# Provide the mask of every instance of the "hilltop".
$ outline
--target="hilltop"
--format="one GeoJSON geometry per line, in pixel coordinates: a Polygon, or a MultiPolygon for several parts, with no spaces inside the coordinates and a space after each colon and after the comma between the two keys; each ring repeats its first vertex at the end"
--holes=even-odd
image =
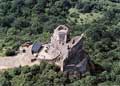
{"type": "Polygon", "coordinates": [[[48,43],[53,32],[55,27],[56,27],[61,24],[64,24],[71,28],[70,34],[72,37],[75,36],[80,35],[85,32],[84,48],[91,58],[95,63],[100,65],[104,67],[105,71],[92,75],[88,73],[86,77],[84,77],[81,79],[75,79],[74,77],[70,77],[66,79],[62,74],[61,72],[59,75],[57,71],[56,73],[53,66],[50,70],[51,64],[50,66],[46,65],[42,70],[42,65],[29,68],[22,67],[24,68],[13,69],[9,70],[3,74],[1,72],[0,79],[0,84],[3,86],[31,86],[29,85],[36,86],[46,86],[46,84],[44,83],[50,84],[53,86],[69,85],[74,86],[81,86],[79,85],[88,86],[111,86],[115,85],[119,86],[120,84],[120,78],[119,80],[120,74],[120,1],[118,0],[0,0],[0,57],[7,56],[11,56],[16,55],[19,49],[20,45],[28,41],[34,42],[39,41],[43,43],[48,43]],[[40,67],[42,71],[39,70],[40,67]],[[25,70],[28,72],[23,72],[25,70]],[[15,72],[10,72],[13,71],[15,72]]]}

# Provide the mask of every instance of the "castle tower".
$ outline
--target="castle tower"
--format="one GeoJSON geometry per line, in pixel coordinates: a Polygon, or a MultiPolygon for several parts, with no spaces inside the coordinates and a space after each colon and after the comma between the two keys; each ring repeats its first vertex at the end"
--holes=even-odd
{"type": "Polygon", "coordinates": [[[51,38],[51,44],[56,48],[58,48],[59,45],[61,48],[61,45],[65,45],[69,39],[69,31],[68,27],[67,27],[64,25],[59,25],[54,31],[54,33],[52,37],[51,38]]]}

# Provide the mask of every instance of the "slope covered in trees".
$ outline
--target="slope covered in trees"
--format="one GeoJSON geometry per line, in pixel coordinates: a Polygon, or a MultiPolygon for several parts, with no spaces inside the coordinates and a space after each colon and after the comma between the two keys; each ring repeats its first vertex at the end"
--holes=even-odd
{"type": "MultiPolygon", "coordinates": [[[[72,86],[82,86],[80,85],[87,86],[111,86],[115,85],[119,86],[120,84],[120,0],[0,0],[0,55],[2,56],[6,55],[10,55],[11,52],[15,54],[14,51],[16,51],[21,44],[29,40],[33,42],[36,41],[47,42],[53,30],[57,25],[62,24],[67,24],[71,29],[71,34],[74,35],[79,35],[84,32],[85,32],[86,36],[85,42],[84,43],[86,51],[88,52],[92,60],[96,63],[100,65],[105,68],[105,71],[101,73],[97,74],[93,76],[88,74],[89,75],[85,77],[80,80],[81,79],[76,79],[75,81],[73,77],[72,76],[70,80],[64,81],[65,76],[60,75],[52,69],[47,72],[45,72],[49,70],[45,66],[45,69],[40,72],[41,70],[40,69],[38,73],[36,67],[35,69],[36,75],[27,75],[32,72],[32,68],[28,69],[25,68],[17,70],[19,74],[18,75],[13,72],[10,74],[5,72],[6,75],[2,74],[1,73],[0,80],[0,85],[3,86],[28,86],[32,85],[39,86],[46,86],[45,83],[52,83],[52,85],[50,86],[59,86],[63,85],[63,83],[69,84],[72,86]],[[26,73],[25,72],[21,72],[25,69],[30,71],[26,73]],[[48,80],[48,76],[51,77],[52,80],[48,80]],[[42,78],[42,74],[44,74],[44,77],[42,78]],[[62,84],[58,84],[57,81],[61,83],[62,84]],[[32,78],[29,77],[31,76],[32,78]]],[[[17,69],[12,69],[14,70],[9,70],[8,72],[14,71],[17,69]]]]}

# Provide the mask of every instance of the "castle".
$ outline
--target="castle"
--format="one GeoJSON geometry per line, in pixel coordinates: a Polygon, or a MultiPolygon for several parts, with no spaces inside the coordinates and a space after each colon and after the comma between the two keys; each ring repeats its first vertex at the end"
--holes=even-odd
{"type": "Polygon", "coordinates": [[[60,70],[64,72],[67,71],[76,71],[82,74],[86,72],[92,70],[90,69],[94,69],[94,66],[90,59],[90,58],[86,52],[85,51],[83,45],[83,39],[84,34],[81,34],[81,36],[77,36],[72,38],[70,36],[70,32],[68,27],[64,25],[59,25],[54,31],[53,36],[52,34],[51,41],[47,44],[43,44],[43,45],[39,43],[35,43],[31,45],[27,44],[24,44],[26,45],[20,47],[19,53],[15,56],[11,57],[8,57],[0,58],[0,69],[4,69],[13,68],[21,66],[29,65],[30,66],[35,64],[39,64],[42,61],[46,61],[50,63],[54,64],[60,67],[60,70]]]}
{"type": "Polygon", "coordinates": [[[84,34],[81,34],[81,36],[77,36],[72,38],[70,38],[70,32],[68,27],[64,25],[59,25],[54,31],[54,32],[51,38],[51,42],[47,44],[43,45],[43,47],[38,54],[37,53],[36,59],[41,61],[44,60],[42,61],[47,61],[51,63],[55,64],[60,67],[61,71],[77,71],[81,73],[86,73],[84,72],[90,71],[91,66],[93,66],[92,62],[91,62],[89,57],[87,53],[84,51],[83,44],[83,38],[84,34]]]}

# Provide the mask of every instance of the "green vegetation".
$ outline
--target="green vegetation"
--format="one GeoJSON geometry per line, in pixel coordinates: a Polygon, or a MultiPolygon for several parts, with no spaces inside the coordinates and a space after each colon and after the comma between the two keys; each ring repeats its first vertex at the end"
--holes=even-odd
{"type": "Polygon", "coordinates": [[[37,41],[46,42],[48,41],[51,34],[56,26],[60,24],[65,24],[71,27],[71,34],[74,35],[79,35],[84,32],[85,32],[86,36],[84,43],[86,51],[88,52],[92,60],[96,63],[100,65],[106,69],[102,72],[93,76],[89,74],[85,77],[81,79],[74,79],[74,77],[70,77],[70,79],[64,77],[62,73],[58,72],[57,72],[52,68],[48,66],[44,67],[41,65],[36,67],[36,66],[30,67],[32,68],[27,67],[14,69],[13,70],[9,70],[3,73],[1,73],[0,80],[0,85],[3,86],[58,86],[64,86],[66,85],[73,86],[119,86],[120,84],[120,0],[0,0],[0,56],[5,55],[7,50],[14,50],[16,51],[20,45],[26,41],[27,41],[31,40],[32,42],[37,41]],[[43,67],[42,69],[39,68],[43,67]]]}
{"type": "Polygon", "coordinates": [[[8,56],[12,56],[16,55],[15,50],[8,49],[7,51],[6,49],[5,55],[8,56]]]}

